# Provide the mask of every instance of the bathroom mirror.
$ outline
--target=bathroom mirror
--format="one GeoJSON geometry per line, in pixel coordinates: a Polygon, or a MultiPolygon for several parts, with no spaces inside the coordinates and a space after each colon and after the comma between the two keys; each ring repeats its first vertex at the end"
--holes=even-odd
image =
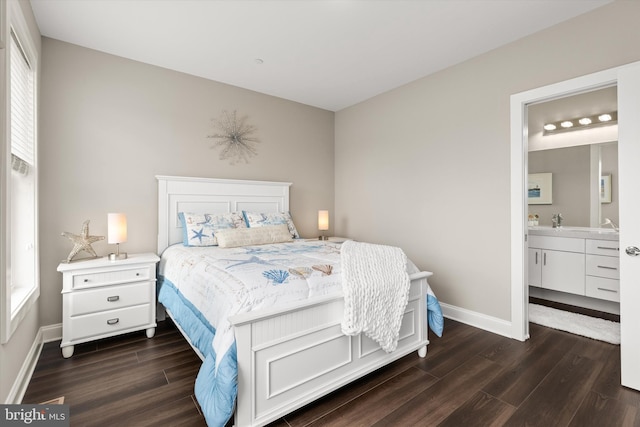
{"type": "Polygon", "coordinates": [[[617,111],[617,88],[614,86],[530,106],[528,120],[529,130],[528,173],[552,173],[553,195],[552,204],[533,204],[528,207],[529,214],[538,214],[540,226],[552,226],[552,214],[562,213],[564,226],[589,227],[612,227],[603,224],[606,217],[618,225],[618,163],[617,124],[585,130],[579,130],[550,135],[543,135],[543,125],[547,123],[613,111],[617,111]],[[610,183],[610,202],[601,202],[601,175],[610,183]]]}

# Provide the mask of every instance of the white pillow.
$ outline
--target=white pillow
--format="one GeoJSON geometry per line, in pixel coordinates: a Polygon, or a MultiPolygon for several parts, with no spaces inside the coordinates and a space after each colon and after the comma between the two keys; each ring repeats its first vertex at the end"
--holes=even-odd
{"type": "Polygon", "coordinates": [[[220,214],[204,214],[184,212],[179,212],[178,216],[183,228],[183,246],[214,246],[218,244],[216,236],[219,230],[233,228],[247,228],[243,215],[239,212],[235,212],[220,214]]]}
{"type": "Polygon", "coordinates": [[[242,211],[247,228],[253,228],[270,225],[287,224],[289,230],[293,238],[298,238],[300,237],[289,212],[275,212],[265,213],[242,211]]]}
{"type": "Polygon", "coordinates": [[[263,226],[255,228],[242,228],[218,230],[216,233],[219,247],[228,248],[243,246],[267,244],[289,242],[293,240],[287,224],[263,226]]]}

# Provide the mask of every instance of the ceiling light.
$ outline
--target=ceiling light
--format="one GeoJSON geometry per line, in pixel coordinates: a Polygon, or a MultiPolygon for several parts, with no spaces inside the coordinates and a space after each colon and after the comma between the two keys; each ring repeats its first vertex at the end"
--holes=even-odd
{"type": "Polygon", "coordinates": [[[617,111],[607,113],[603,113],[585,117],[575,118],[568,120],[563,119],[555,122],[544,124],[543,129],[543,136],[571,131],[586,130],[596,127],[607,126],[617,124],[617,111]],[[578,122],[581,126],[575,126],[578,122]]]}

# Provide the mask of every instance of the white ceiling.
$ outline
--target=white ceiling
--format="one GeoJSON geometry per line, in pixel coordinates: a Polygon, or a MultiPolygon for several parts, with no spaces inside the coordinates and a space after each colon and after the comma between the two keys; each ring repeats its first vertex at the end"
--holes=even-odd
{"type": "Polygon", "coordinates": [[[326,109],[336,111],[483,53],[606,4],[612,0],[289,0],[226,0],[30,0],[42,35],[89,48],[326,109]]]}

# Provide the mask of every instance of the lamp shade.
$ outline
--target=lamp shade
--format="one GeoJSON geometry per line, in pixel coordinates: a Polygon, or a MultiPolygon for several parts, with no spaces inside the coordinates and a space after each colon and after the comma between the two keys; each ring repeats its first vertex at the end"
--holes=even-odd
{"type": "Polygon", "coordinates": [[[123,243],[127,241],[127,226],[126,215],[121,213],[108,213],[108,243],[111,244],[123,243]]]}
{"type": "Polygon", "coordinates": [[[319,210],[318,213],[318,230],[322,231],[326,231],[329,230],[329,211],[327,210],[319,210]]]}

